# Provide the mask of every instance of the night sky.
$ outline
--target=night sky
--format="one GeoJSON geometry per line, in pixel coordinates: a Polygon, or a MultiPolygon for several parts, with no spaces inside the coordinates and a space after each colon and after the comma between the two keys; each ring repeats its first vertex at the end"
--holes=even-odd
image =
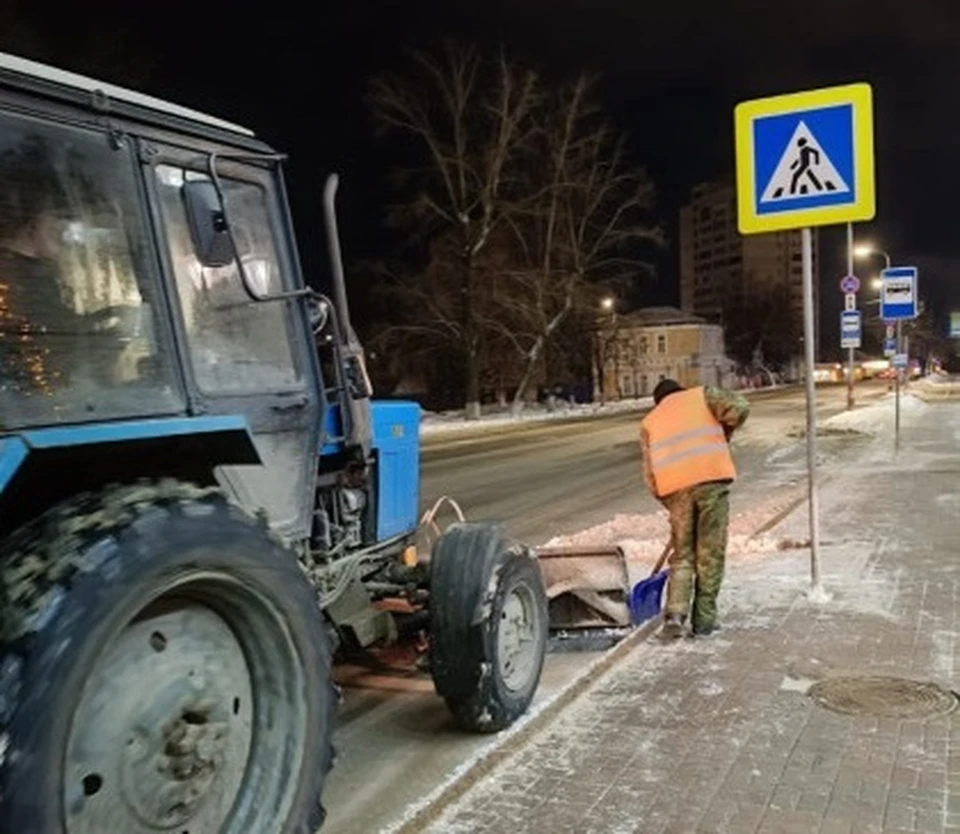
{"type": "MultiPolygon", "coordinates": [[[[433,46],[442,35],[492,46],[501,39],[514,54],[559,75],[586,69],[603,74],[602,92],[613,120],[630,134],[633,158],[647,167],[659,189],[659,215],[675,240],[677,211],[694,183],[733,172],[732,107],[741,99],[854,81],[869,81],[874,87],[877,120],[878,220],[857,230],[857,237],[877,241],[901,263],[919,261],[936,266],[920,279],[936,306],[960,306],[960,241],[957,230],[960,183],[960,2],[950,0],[805,0],[801,2],[672,0],[656,4],[635,0],[406,0],[364,0],[316,4],[310,13],[279,3],[196,3],[98,4],[5,3],[0,10],[0,48],[139,89],[246,124],[291,157],[288,171],[303,259],[313,274],[325,263],[318,207],[323,178],[330,169],[341,173],[341,219],[348,258],[384,256],[392,243],[383,229],[383,211],[389,195],[390,146],[376,139],[362,95],[367,77],[402,62],[402,46],[433,46]]],[[[828,299],[844,269],[843,232],[823,233],[821,281],[828,299]]],[[[677,302],[677,259],[672,248],[660,259],[658,284],[649,290],[649,302],[677,302]]]]}

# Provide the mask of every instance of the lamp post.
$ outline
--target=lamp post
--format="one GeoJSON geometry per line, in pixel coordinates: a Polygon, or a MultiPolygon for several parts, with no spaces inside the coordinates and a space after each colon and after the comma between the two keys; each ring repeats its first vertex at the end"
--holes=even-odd
{"type": "Polygon", "coordinates": [[[606,402],[606,368],[609,356],[609,352],[612,345],[615,382],[615,390],[619,393],[620,386],[619,373],[619,343],[617,329],[617,322],[616,298],[612,296],[606,296],[601,299],[599,304],[601,311],[609,315],[611,328],[612,336],[602,335],[600,342],[601,350],[598,358],[601,365],[599,370],[600,394],[601,405],[606,402]]]}
{"type": "MultiPolygon", "coordinates": [[[[867,258],[873,256],[883,257],[887,271],[891,268],[891,259],[888,253],[875,247],[871,244],[862,244],[854,247],[854,255],[859,258],[867,258]]],[[[894,375],[895,383],[895,448],[899,448],[900,424],[900,404],[901,370],[897,368],[894,375]]],[[[902,321],[897,319],[895,337],[897,354],[902,353],[902,321]]],[[[879,285],[882,289],[882,279],[879,285]]]]}

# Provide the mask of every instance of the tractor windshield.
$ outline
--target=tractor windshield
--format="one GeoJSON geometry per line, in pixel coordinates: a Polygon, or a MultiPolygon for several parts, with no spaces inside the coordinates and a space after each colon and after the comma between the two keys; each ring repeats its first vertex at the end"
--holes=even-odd
{"type": "Polygon", "coordinates": [[[176,411],[180,404],[168,352],[160,350],[157,340],[159,306],[131,149],[102,133],[0,113],[0,431],[31,425],[110,419],[176,411]]]}

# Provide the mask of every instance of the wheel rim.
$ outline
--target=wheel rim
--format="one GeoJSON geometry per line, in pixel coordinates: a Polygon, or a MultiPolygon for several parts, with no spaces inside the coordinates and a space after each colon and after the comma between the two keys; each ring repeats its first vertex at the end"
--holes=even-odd
{"type": "Polygon", "coordinates": [[[169,830],[178,834],[213,834],[265,830],[288,814],[298,782],[307,717],[301,660],[281,616],[265,598],[230,577],[203,575],[173,584],[139,611],[106,646],[89,673],[73,717],[64,768],[64,809],[66,834],[101,834],[105,831],[146,834],[169,830]]]}
{"type": "Polygon", "coordinates": [[[539,612],[533,590],[525,583],[518,583],[511,588],[504,598],[497,635],[498,661],[501,679],[510,691],[520,691],[527,687],[539,668],[538,646],[539,612]]]}

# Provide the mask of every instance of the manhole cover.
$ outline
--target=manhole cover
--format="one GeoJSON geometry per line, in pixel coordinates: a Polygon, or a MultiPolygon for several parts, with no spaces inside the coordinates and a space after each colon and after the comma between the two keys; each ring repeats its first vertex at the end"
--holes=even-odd
{"type": "Polygon", "coordinates": [[[890,677],[839,677],[821,681],[810,687],[808,694],[818,705],[834,711],[847,714],[899,718],[919,718],[947,714],[956,708],[958,701],[957,695],[934,684],[890,677]]]}

